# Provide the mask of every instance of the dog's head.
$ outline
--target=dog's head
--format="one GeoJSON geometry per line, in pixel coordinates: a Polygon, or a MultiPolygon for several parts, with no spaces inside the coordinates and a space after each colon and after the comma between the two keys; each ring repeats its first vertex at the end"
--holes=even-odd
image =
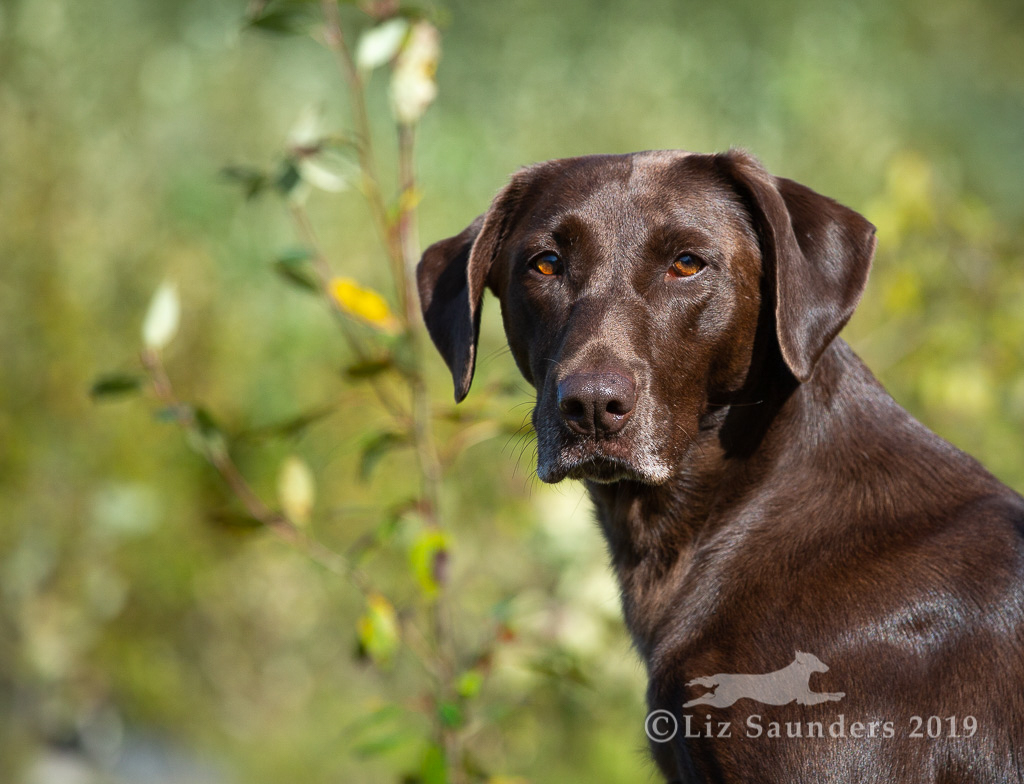
{"type": "Polygon", "coordinates": [[[765,327],[773,335],[770,347],[799,382],[809,379],[821,354],[849,318],[863,290],[874,247],[874,228],[860,215],[796,183],[769,175],[755,159],[742,152],[708,155],[666,151],[557,160],[519,170],[486,211],[460,234],[427,248],[417,272],[426,327],[453,374],[456,400],[466,397],[473,375],[482,296],[486,286],[499,298],[510,348],[519,368],[538,393],[533,419],[538,438],[538,476],[548,483],[570,477],[605,482],[627,479],[655,485],[668,480],[686,459],[705,413],[752,385],[765,327]]]}
{"type": "Polygon", "coordinates": [[[830,668],[816,656],[812,654],[800,651],[796,651],[795,658],[796,663],[800,666],[802,670],[809,672],[827,672],[830,668]]]}

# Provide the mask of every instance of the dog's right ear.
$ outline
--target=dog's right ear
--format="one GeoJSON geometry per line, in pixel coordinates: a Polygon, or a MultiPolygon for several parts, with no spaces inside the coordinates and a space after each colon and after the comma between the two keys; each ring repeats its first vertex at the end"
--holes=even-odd
{"type": "Polygon", "coordinates": [[[417,283],[424,320],[430,336],[452,373],[456,402],[461,402],[468,393],[474,373],[476,348],[479,332],[482,299],[488,276],[503,240],[521,189],[515,179],[496,196],[487,213],[479,217],[458,235],[435,243],[425,251],[417,268],[417,283]]]}

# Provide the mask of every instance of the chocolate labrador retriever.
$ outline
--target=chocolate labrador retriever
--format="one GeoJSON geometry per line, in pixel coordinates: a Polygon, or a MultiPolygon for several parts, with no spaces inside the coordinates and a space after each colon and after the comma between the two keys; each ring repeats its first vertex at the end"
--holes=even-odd
{"type": "Polygon", "coordinates": [[[625,620],[649,673],[649,735],[656,764],[671,782],[1024,782],[1024,499],[901,409],[838,335],[864,291],[875,243],[875,228],[859,214],[791,180],[773,177],[744,152],[707,155],[660,151],[550,161],[521,170],[468,229],[427,249],[417,271],[426,326],[454,377],[456,400],[466,397],[472,379],[484,287],[498,296],[512,356],[536,392],[537,473],[544,482],[583,479],[596,508],[621,588],[625,620]]]}

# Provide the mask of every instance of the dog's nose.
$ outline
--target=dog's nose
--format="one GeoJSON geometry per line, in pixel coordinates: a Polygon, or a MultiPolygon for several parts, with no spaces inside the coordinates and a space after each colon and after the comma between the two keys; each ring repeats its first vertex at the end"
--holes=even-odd
{"type": "Polygon", "coordinates": [[[557,397],[559,410],[563,419],[570,428],[581,434],[604,436],[620,431],[634,410],[636,399],[635,383],[629,378],[617,372],[574,373],[559,381],[557,388],[557,397]]]}

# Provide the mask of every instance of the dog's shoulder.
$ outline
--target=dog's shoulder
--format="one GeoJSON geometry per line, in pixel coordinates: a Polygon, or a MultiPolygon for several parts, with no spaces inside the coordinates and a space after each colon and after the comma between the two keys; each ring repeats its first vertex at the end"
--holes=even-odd
{"type": "Polygon", "coordinates": [[[971,540],[965,543],[969,548],[972,540],[975,544],[986,540],[1007,554],[1014,553],[1018,555],[1018,565],[1024,577],[1024,498],[1008,487],[1000,485],[994,492],[980,496],[956,510],[951,516],[950,527],[971,540]]]}

